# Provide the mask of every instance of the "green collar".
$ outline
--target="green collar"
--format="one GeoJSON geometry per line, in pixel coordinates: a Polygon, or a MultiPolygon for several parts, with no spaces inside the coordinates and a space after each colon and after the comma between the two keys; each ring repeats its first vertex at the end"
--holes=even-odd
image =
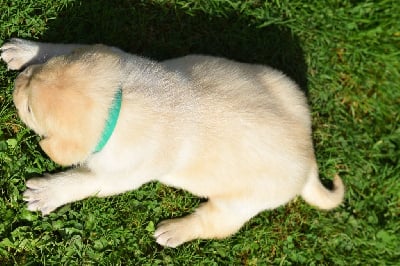
{"type": "Polygon", "coordinates": [[[102,150],[108,141],[112,134],[116,126],[120,111],[121,107],[122,99],[122,88],[119,88],[115,95],[114,99],[113,99],[111,107],[110,106],[108,117],[106,121],[105,127],[103,130],[100,140],[95,148],[93,153],[96,153],[102,150]]]}

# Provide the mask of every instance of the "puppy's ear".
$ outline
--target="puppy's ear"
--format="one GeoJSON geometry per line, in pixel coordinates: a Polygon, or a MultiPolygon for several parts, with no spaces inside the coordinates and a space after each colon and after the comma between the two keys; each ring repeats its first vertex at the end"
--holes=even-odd
{"type": "Polygon", "coordinates": [[[87,52],[69,57],[55,57],[40,68],[30,80],[30,101],[34,108],[35,118],[46,137],[39,143],[43,150],[50,158],[59,164],[67,166],[81,163],[87,160],[90,156],[101,136],[115,92],[113,90],[119,82],[118,68],[111,66],[117,66],[119,61],[117,56],[105,54],[93,48],[87,52]]]}
{"type": "Polygon", "coordinates": [[[44,152],[54,161],[59,164],[63,166],[68,166],[82,162],[87,158],[88,154],[88,148],[85,146],[79,145],[75,142],[68,139],[63,139],[58,137],[52,136],[54,137],[49,137],[42,140],[39,143],[44,152]]]}

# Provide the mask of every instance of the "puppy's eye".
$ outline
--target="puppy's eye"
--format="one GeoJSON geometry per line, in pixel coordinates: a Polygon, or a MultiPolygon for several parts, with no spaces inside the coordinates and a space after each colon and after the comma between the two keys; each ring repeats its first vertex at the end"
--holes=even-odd
{"type": "Polygon", "coordinates": [[[29,105],[27,105],[27,110],[30,114],[31,113],[31,109],[29,105]]]}

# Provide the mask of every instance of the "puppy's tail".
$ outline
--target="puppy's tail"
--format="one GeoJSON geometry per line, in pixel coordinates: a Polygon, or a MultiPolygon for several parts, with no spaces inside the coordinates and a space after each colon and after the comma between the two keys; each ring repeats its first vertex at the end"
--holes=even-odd
{"type": "Polygon", "coordinates": [[[340,177],[336,174],[333,181],[333,186],[332,190],[325,188],[319,179],[317,165],[312,170],[310,175],[302,191],[301,195],[304,200],[311,205],[315,206],[321,209],[328,210],[337,207],[343,201],[345,188],[343,183],[340,177]]]}

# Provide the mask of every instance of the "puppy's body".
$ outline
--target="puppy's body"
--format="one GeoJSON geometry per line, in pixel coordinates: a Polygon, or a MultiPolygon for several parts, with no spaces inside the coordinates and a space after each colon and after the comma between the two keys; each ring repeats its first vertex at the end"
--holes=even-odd
{"type": "Polygon", "coordinates": [[[264,66],[239,63],[224,59],[205,56],[188,56],[158,63],[103,46],[59,45],[13,40],[2,47],[2,57],[11,69],[18,69],[27,64],[55,57],[46,63],[29,67],[16,80],[14,100],[22,120],[44,138],[40,145],[52,159],[63,165],[83,165],[70,171],[28,181],[25,196],[30,210],[38,210],[45,214],[66,203],[92,196],[108,196],[134,189],[152,180],[187,190],[198,196],[207,197],[208,201],[197,209],[195,213],[182,218],[165,221],[160,224],[155,234],[158,243],[174,247],[195,238],[220,238],[234,233],[249,219],[261,211],[277,207],[300,195],[309,203],[323,209],[335,208],[343,198],[344,188],[339,176],[335,177],[333,191],[326,190],[320,183],[312,144],[310,117],[305,97],[295,84],[280,72],[264,66]],[[115,130],[104,148],[99,152],[93,153],[106,122],[109,108],[118,89],[122,89],[123,94],[121,110],[115,130]]]}

